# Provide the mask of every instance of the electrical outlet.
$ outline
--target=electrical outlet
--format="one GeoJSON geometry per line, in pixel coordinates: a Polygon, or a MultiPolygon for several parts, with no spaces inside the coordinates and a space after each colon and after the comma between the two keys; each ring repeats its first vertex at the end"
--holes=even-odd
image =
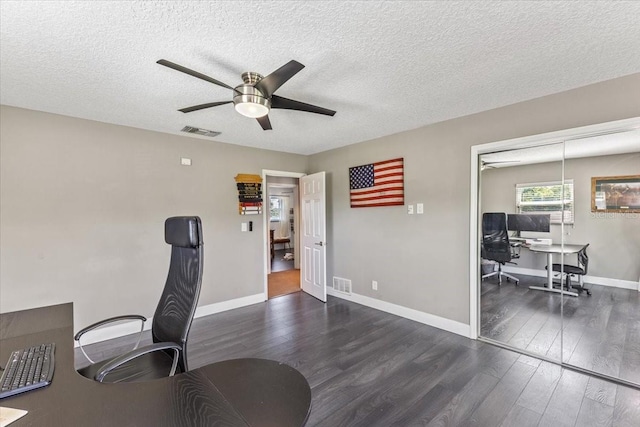
{"type": "Polygon", "coordinates": [[[241,230],[242,232],[246,232],[247,230],[247,223],[243,222],[242,224],[241,222],[241,230]]]}
{"type": "Polygon", "coordinates": [[[186,166],[191,166],[191,159],[189,158],[181,158],[181,165],[186,166]]]}
{"type": "Polygon", "coordinates": [[[373,290],[377,290],[378,288],[378,282],[374,280],[373,282],[372,280],[372,288],[373,290]]]}
{"type": "Polygon", "coordinates": [[[416,206],[417,214],[423,214],[424,212],[424,204],[422,203],[417,203],[416,206]]]}

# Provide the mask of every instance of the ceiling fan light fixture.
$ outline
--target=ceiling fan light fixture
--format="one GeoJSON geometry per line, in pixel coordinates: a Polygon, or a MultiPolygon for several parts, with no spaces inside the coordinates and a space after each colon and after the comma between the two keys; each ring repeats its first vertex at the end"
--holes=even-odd
{"type": "Polygon", "coordinates": [[[257,118],[265,116],[269,113],[269,109],[265,103],[259,102],[250,102],[246,101],[244,102],[234,103],[235,108],[237,112],[247,117],[252,118],[257,118]]]}
{"type": "Polygon", "coordinates": [[[234,106],[237,112],[247,117],[254,118],[262,117],[268,114],[271,106],[271,101],[263,96],[261,92],[251,85],[246,84],[238,86],[235,90],[237,94],[233,97],[234,106]]]}
{"type": "Polygon", "coordinates": [[[159,59],[157,63],[224,88],[233,90],[234,94],[232,100],[209,102],[179,109],[183,113],[188,113],[227,104],[233,102],[235,110],[246,117],[255,118],[264,131],[273,129],[268,115],[271,108],[301,111],[332,116],[337,112],[332,110],[275,95],[274,92],[291,78],[304,68],[304,65],[294,60],[290,61],[265,77],[255,72],[246,72],[242,74],[243,84],[233,88],[228,85],[209,76],[164,59],[159,59]]]}

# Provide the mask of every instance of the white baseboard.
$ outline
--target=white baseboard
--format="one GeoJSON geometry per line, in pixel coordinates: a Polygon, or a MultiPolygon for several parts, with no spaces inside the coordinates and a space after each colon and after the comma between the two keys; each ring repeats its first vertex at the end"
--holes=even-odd
{"type": "MultiPolygon", "coordinates": [[[[583,279],[585,283],[627,289],[640,291],[640,286],[639,282],[618,279],[608,278],[586,275],[583,279]]],[[[508,273],[526,275],[538,277],[547,277],[547,270],[541,270],[509,266],[504,266],[503,271],[508,273]]]]}
{"type": "Polygon", "coordinates": [[[263,292],[258,294],[252,295],[222,302],[197,307],[194,318],[197,318],[230,310],[264,302],[265,300],[265,296],[263,292]]]}
{"type": "MultiPolygon", "coordinates": [[[[264,302],[264,293],[261,293],[226,301],[197,307],[194,318],[197,318],[259,303],[264,302]]],[[[117,338],[131,334],[138,333],[140,329],[140,323],[137,321],[127,322],[127,323],[104,327],[91,333],[91,337],[83,340],[83,345],[86,345],[117,338]]],[[[148,318],[144,325],[143,330],[151,330],[152,318],[148,318]]],[[[75,347],[78,347],[78,343],[74,342],[75,347]]]]}
{"type": "Polygon", "coordinates": [[[413,309],[365,296],[353,293],[349,295],[337,292],[327,286],[327,294],[395,315],[415,321],[466,337],[470,337],[470,325],[462,323],[441,317],[413,309]]]}
{"type": "MultiPolygon", "coordinates": [[[[93,331],[83,336],[82,341],[83,346],[124,336],[138,333],[140,330],[140,322],[133,320],[123,323],[104,327],[93,331]]],[[[149,330],[151,327],[152,318],[148,318],[144,325],[143,330],[149,330]]],[[[78,341],[74,341],[74,346],[79,347],[78,341]]]]}

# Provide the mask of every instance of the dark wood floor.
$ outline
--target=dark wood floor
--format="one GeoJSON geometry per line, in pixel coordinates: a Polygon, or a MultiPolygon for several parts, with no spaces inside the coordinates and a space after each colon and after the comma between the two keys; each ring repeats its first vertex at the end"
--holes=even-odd
{"type": "Polygon", "coordinates": [[[293,249],[283,249],[279,250],[274,250],[274,257],[271,262],[271,271],[274,272],[286,271],[289,270],[294,269],[294,260],[287,260],[283,259],[286,253],[293,253],[293,249]]]}
{"type": "MultiPolygon", "coordinates": [[[[189,345],[189,360],[192,368],[222,360],[244,357],[259,357],[281,361],[295,367],[306,376],[312,388],[312,410],[307,426],[519,426],[640,426],[640,391],[620,386],[564,369],[558,366],[333,297],[325,305],[302,291],[250,306],[196,319],[191,331],[189,345]]],[[[94,350],[108,354],[118,344],[131,340],[123,338],[94,345],[94,350]]]]}
{"type": "Polygon", "coordinates": [[[481,298],[481,335],[557,360],[562,356],[564,362],[580,367],[640,384],[640,295],[639,291],[594,285],[588,285],[592,292],[592,297],[582,293],[578,298],[528,289],[530,285],[542,286],[545,279],[531,276],[517,275],[521,280],[518,286],[511,282],[498,287],[497,280],[490,278],[483,280],[481,298]],[[562,319],[560,313],[563,299],[564,303],[562,319]]]}

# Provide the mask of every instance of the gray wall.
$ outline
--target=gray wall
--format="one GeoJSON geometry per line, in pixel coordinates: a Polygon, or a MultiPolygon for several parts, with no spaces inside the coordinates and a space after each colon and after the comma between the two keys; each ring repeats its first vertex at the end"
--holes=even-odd
{"type": "MultiPolygon", "coordinates": [[[[254,221],[254,233],[240,233],[240,223],[248,219],[237,214],[237,195],[233,178],[238,173],[261,173],[262,169],[297,171],[327,171],[328,208],[328,282],[333,275],[353,279],[354,292],[468,324],[469,302],[469,170],[471,145],[632,117],[640,115],[640,73],[625,77],[306,157],[240,147],[186,137],[163,134],[3,106],[0,110],[0,311],[7,311],[73,300],[77,327],[112,315],[130,312],[151,315],[165,279],[169,251],[161,236],[165,217],[193,213],[203,217],[205,245],[205,276],[200,304],[204,305],[263,292],[263,221],[254,221]],[[349,209],[347,167],[401,156],[405,158],[406,203],[425,202],[425,215],[407,216],[405,207],[349,209]],[[193,158],[192,167],[180,167],[180,156],[193,158]],[[371,279],[380,282],[378,292],[371,291],[371,279]]],[[[389,111],[389,121],[398,112],[389,111]]]]}
{"type": "Polygon", "coordinates": [[[163,225],[167,217],[177,215],[199,215],[203,222],[205,247],[204,277],[200,306],[263,292],[263,225],[261,216],[240,216],[237,211],[238,198],[234,177],[239,173],[263,174],[261,169],[306,171],[308,157],[218,143],[209,140],[159,133],[3,106],[0,111],[1,126],[0,249],[0,310],[4,312],[36,306],[74,301],[76,328],[116,314],[136,313],[151,316],[166,278],[170,249],[164,242],[163,225]],[[254,232],[240,232],[240,224],[249,220],[254,222],[254,232]],[[180,157],[192,158],[192,167],[180,166],[180,157]]]}
{"type": "MultiPolygon", "coordinates": [[[[469,246],[470,146],[479,144],[633,117],[640,115],[640,73],[525,102],[448,121],[311,156],[310,172],[327,171],[328,209],[328,243],[327,276],[329,282],[333,275],[353,280],[353,292],[464,323],[469,323],[469,246]],[[349,204],[348,167],[403,156],[405,160],[405,204],[425,203],[425,214],[408,216],[405,207],[390,207],[350,209],[349,204]],[[378,280],[378,291],[371,290],[371,280],[378,280]]],[[[390,120],[400,112],[388,111],[390,120]]]]}
{"type": "MultiPolygon", "coordinates": [[[[593,276],[631,281],[637,281],[640,276],[640,214],[604,214],[591,212],[591,176],[640,175],[640,153],[627,154],[575,159],[566,159],[565,164],[565,179],[574,179],[574,224],[565,226],[565,242],[578,244],[589,243],[589,275],[593,276]]],[[[490,169],[484,171],[481,176],[482,206],[483,211],[515,213],[515,185],[519,183],[529,183],[561,180],[561,162],[490,169]]],[[[546,257],[533,254],[526,250],[521,250],[521,258],[517,261],[518,267],[532,268],[544,270],[546,257]]],[[[546,236],[559,243],[561,239],[561,226],[552,224],[550,233],[546,236]]],[[[576,262],[573,256],[568,262],[576,262]]]]}

